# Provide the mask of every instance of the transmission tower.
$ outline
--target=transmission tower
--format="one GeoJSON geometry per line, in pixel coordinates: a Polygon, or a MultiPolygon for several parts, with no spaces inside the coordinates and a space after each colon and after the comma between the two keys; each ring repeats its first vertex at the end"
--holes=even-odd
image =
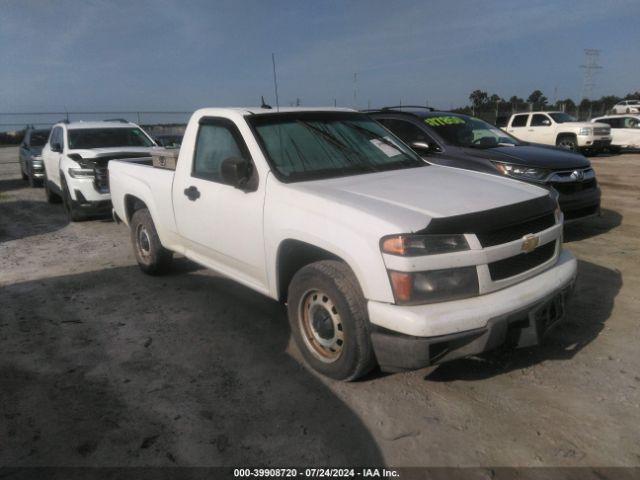
{"type": "Polygon", "coordinates": [[[597,72],[603,68],[603,67],[598,64],[600,52],[600,50],[594,49],[584,49],[585,55],[585,63],[579,67],[583,70],[583,84],[582,99],[591,99],[595,83],[594,77],[597,72]]]}

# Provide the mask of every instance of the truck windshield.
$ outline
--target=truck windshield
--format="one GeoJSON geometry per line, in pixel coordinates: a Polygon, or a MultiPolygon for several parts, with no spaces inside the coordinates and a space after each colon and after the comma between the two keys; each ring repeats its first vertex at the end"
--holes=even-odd
{"type": "Polygon", "coordinates": [[[405,168],[423,167],[428,165],[399,140],[378,124],[363,114],[334,112],[298,112],[257,115],[247,119],[255,130],[258,139],[272,167],[280,178],[285,181],[298,181],[334,177],[405,168]]]}
{"type": "Polygon", "coordinates": [[[489,148],[501,146],[511,146],[520,145],[519,141],[505,132],[494,126],[477,118],[471,117],[465,115],[447,114],[441,114],[434,116],[429,116],[424,118],[425,124],[435,130],[443,139],[448,144],[461,147],[476,148],[489,148]]]}
{"type": "Polygon", "coordinates": [[[553,119],[556,123],[577,122],[576,118],[563,112],[557,112],[553,113],[549,113],[549,114],[553,119]]]}
{"type": "Polygon", "coordinates": [[[70,149],[90,149],[120,147],[149,147],[153,146],[153,142],[138,128],[101,128],[79,129],[70,129],[68,132],[68,141],[70,149]]]}

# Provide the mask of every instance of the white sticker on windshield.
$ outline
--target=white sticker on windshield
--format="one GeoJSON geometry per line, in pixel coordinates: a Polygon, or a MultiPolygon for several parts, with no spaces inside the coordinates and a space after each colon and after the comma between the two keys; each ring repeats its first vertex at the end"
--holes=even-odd
{"type": "MultiPolygon", "coordinates": [[[[385,154],[389,157],[393,157],[402,154],[400,150],[394,146],[375,138],[370,140],[370,142],[385,154]]],[[[392,140],[384,138],[389,142],[392,142],[392,140]]]]}

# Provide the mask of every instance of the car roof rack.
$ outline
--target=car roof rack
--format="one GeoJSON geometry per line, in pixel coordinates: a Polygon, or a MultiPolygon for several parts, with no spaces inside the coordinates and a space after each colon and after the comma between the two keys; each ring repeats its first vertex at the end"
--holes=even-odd
{"type": "Polygon", "coordinates": [[[390,106],[382,107],[381,110],[400,110],[404,108],[413,109],[419,109],[431,111],[436,111],[436,109],[432,107],[423,106],[409,105],[398,105],[394,106],[390,106]]]}

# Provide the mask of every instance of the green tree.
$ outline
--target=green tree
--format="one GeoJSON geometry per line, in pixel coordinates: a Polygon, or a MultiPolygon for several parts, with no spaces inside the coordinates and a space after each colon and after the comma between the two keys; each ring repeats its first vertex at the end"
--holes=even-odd
{"type": "Polygon", "coordinates": [[[469,99],[472,103],[473,107],[478,108],[482,107],[488,100],[488,95],[486,91],[479,90],[475,90],[469,95],[469,99]]]}
{"type": "Polygon", "coordinates": [[[535,106],[542,107],[547,104],[548,100],[544,95],[542,91],[538,90],[534,90],[529,96],[526,101],[535,105],[535,106]]]}

